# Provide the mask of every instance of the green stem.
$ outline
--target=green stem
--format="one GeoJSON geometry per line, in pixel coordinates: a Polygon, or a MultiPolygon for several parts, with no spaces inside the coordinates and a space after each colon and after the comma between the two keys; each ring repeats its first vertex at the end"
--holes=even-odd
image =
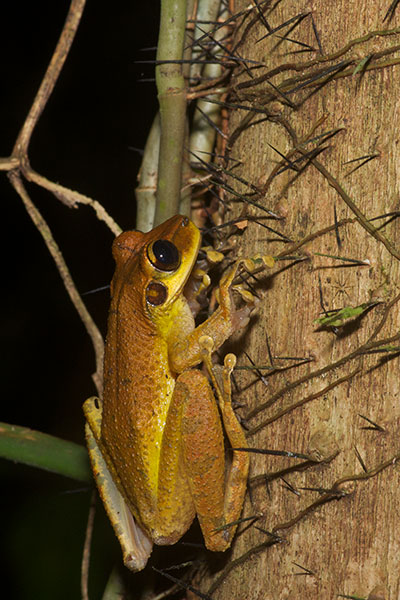
{"type": "MultiPolygon", "coordinates": [[[[155,219],[156,226],[178,212],[181,187],[183,144],[185,132],[186,106],[186,92],[181,63],[164,62],[156,67],[156,80],[160,109],[161,131],[158,182],[157,205],[155,219]]],[[[183,55],[184,40],[186,19],[186,0],[161,0],[161,15],[157,57],[157,61],[166,61],[181,60],[183,55]]]]}
{"type": "Polygon", "coordinates": [[[91,482],[92,478],[87,452],[83,446],[27,428],[0,422],[0,457],[50,471],[86,483],[91,482]]]}
{"type": "Polygon", "coordinates": [[[147,232],[153,229],[154,219],[156,207],[156,191],[160,141],[160,117],[158,112],[155,117],[146,142],[144,153],[139,176],[139,184],[135,191],[137,204],[136,223],[136,229],[143,232],[147,232]]]}

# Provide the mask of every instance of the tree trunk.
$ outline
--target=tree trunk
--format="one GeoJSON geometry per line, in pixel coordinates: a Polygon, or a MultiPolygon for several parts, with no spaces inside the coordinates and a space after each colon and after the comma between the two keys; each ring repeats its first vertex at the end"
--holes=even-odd
{"type": "MultiPolygon", "coordinates": [[[[305,458],[252,454],[249,490],[243,516],[259,515],[252,527],[244,523],[222,572],[196,580],[196,586],[216,599],[326,599],[344,597],[399,599],[400,536],[398,527],[400,434],[399,321],[399,178],[400,68],[398,56],[400,28],[387,35],[399,23],[400,9],[384,20],[390,0],[372,2],[311,0],[271,2],[262,19],[255,8],[238,29],[236,55],[261,62],[267,66],[242,68],[229,101],[260,111],[234,110],[230,122],[230,155],[243,163],[233,172],[258,187],[260,194],[242,184],[235,188],[250,199],[283,218],[278,221],[253,204],[233,199],[226,221],[241,216],[248,221],[244,232],[235,231],[241,255],[265,254],[280,257],[273,270],[257,276],[262,298],[261,307],[241,342],[238,365],[250,365],[243,346],[255,365],[271,365],[274,369],[258,371],[236,371],[237,399],[244,407],[239,410],[248,429],[250,447],[301,453],[305,458]],[[314,320],[344,306],[355,309],[322,326],[314,320]],[[272,30],[297,15],[304,15],[261,41],[272,30]],[[262,226],[267,225],[292,240],[288,241],[262,226]]],[[[246,0],[236,10],[249,6],[246,0]]]]}

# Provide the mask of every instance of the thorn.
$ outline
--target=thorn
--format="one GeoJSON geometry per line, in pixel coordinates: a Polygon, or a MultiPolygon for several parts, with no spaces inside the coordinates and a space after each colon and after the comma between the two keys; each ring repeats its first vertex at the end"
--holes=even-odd
{"type": "MultiPolygon", "coordinates": [[[[212,37],[212,34],[202,29],[198,26],[198,28],[203,34],[209,38],[216,45],[228,55],[231,59],[235,61],[239,59],[237,57],[223,44],[218,40],[212,37]]],[[[211,53],[209,49],[205,51],[211,56],[213,56],[212,51],[211,53]]],[[[240,59],[244,61],[246,59],[240,59]]]]}
{"type": "Polygon", "coordinates": [[[383,20],[383,23],[387,18],[388,20],[388,24],[392,19],[393,17],[400,0],[393,0],[388,9],[383,20]]]}
{"type": "MultiPolygon", "coordinates": [[[[240,283],[244,283],[249,287],[251,292],[255,297],[259,298],[259,297],[254,288],[250,283],[249,284],[248,278],[249,277],[245,278],[242,272],[238,276],[240,279],[240,283]]],[[[253,278],[258,284],[258,280],[255,276],[254,273],[251,273],[247,270],[246,275],[253,278]]]]}
{"type": "Polygon", "coordinates": [[[400,211],[395,211],[370,219],[371,223],[372,221],[387,217],[391,217],[389,219],[377,228],[377,230],[379,230],[383,228],[400,216],[400,211]]]}
{"type": "Polygon", "coordinates": [[[265,337],[266,339],[266,343],[269,360],[272,366],[273,366],[273,358],[272,353],[270,347],[269,340],[267,332],[266,333],[265,337]]]}
{"type": "Polygon", "coordinates": [[[226,108],[229,108],[245,110],[256,113],[263,114],[267,115],[268,118],[270,115],[269,111],[267,109],[263,109],[245,105],[243,104],[225,102],[219,101],[215,99],[207,98],[207,101],[213,103],[220,105],[226,108]]]}
{"type": "Polygon", "coordinates": [[[281,537],[276,534],[258,526],[255,526],[255,528],[266,535],[270,536],[272,538],[278,543],[280,543],[284,541],[284,538],[281,537]]]}
{"type": "Polygon", "coordinates": [[[342,245],[341,240],[339,233],[337,215],[336,208],[336,204],[334,204],[334,216],[335,234],[338,248],[340,249],[342,245]]]}
{"type": "MultiPolygon", "coordinates": [[[[293,162],[293,164],[300,163],[305,163],[299,168],[294,168],[295,172],[299,173],[299,174],[303,172],[312,162],[318,155],[325,151],[329,147],[318,147],[314,149],[303,154],[293,162]]],[[[286,166],[280,169],[276,172],[275,176],[279,175],[286,171],[290,167],[286,166]]]]}
{"type": "Polygon", "coordinates": [[[323,296],[322,284],[320,275],[318,272],[319,295],[321,309],[326,316],[328,315],[324,305],[323,296]]]}
{"type": "MultiPolygon", "coordinates": [[[[228,221],[227,221],[218,225],[213,225],[210,227],[206,228],[204,227],[200,229],[203,233],[207,232],[211,232],[223,229],[223,228],[232,226],[243,221],[243,217],[236,217],[238,218],[228,221]]],[[[251,220],[251,218],[247,217],[248,220],[251,220]]]]}
{"type": "Polygon", "coordinates": [[[186,542],[178,541],[179,545],[182,546],[192,547],[197,549],[201,549],[204,550],[204,544],[200,543],[190,542],[186,542]]]}
{"type": "MultiPolygon", "coordinates": [[[[246,8],[239,12],[234,14],[224,21],[222,22],[217,22],[215,28],[209,33],[213,34],[219,29],[226,26],[232,22],[236,21],[237,19],[250,13],[254,9],[253,5],[248,8],[246,8]]],[[[209,21],[191,20],[187,22],[195,22],[206,24],[213,24],[215,21],[209,21]]],[[[265,4],[269,4],[270,0],[263,0],[259,5],[265,4]]],[[[203,36],[198,38],[197,42],[202,41],[207,36],[203,36]]]]}
{"type": "Polygon", "coordinates": [[[92,290],[86,291],[87,292],[82,292],[81,295],[84,296],[92,294],[109,289],[110,287],[110,285],[106,285],[106,286],[99,287],[92,290]]]}
{"type": "MultiPolygon", "coordinates": [[[[225,134],[216,124],[199,106],[197,103],[196,108],[196,110],[200,113],[207,122],[219,135],[225,139],[228,139],[228,135],[225,134]]],[[[205,97],[206,102],[207,101],[207,97],[205,97]]]]}
{"type": "MultiPolygon", "coordinates": [[[[209,182],[212,183],[239,198],[244,202],[252,205],[267,213],[271,217],[281,220],[282,218],[259,203],[252,200],[247,196],[237,193],[232,187],[225,183],[220,176],[220,172],[225,173],[225,170],[205,161],[197,154],[187,149],[189,153],[195,157],[204,168],[204,169],[213,174],[216,179],[214,180],[210,179],[209,182]]],[[[251,187],[253,185],[240,178],[230,173],[231,176],[246,184],[251,187]]],[[[208,230],[211,230],[226,226],[226,223],[219,226],[214,226],[208,230]]],[[[282,237],[287,237],[280,233],[275,232],[282,237]]],[[[255,190],[261,194],[261,192],[254,186],[255,190]]],[[[219,201],[222,199],[216,195],[219,201]]],[[[287,241],[292,241],[288,237],[287,241]]],[[[244,219],[242,218],[237,220],[240,221],[244,219]]]]}
{"type": "MultiPolygon", "coordinates": [[[[326,494],[333,493],[331,489],[324,488],[320,487],[301,487],[298,489],[305,491],[309,491],[316,492],[323,495],[326,494]]],[[[334,494],[338,493],[335,490],[334,494]]]]}
{"type": "Polygon", "coordinates": [[[297,361],[301,363],[301,364],[309,362],[311,362],[315,359],[308,357],[299,357],[281,356],[277,356],[272,358],[279,360],[284,360],[297,361]]]}
{"type": "Polygon", "coordinates": [[[269,498],[271,498],[270,480],[267,475],[266,473],[264,476],[265,482],[266,492],[269,498]]]}
{"type": "Polygon", "coordinates": [[[196,562],[193,560],[189,561],[187,561],[176,565],[172,565],[164,568],[164,571],[178,570],[192,565],[196,562]]]}
{"type": "Polygon", "coordinates": [[[206,20],[200,19],[194,18],[196,19],[187,19],[186,22],[189,23],[199,24],[198,23],[205,25],[210,25],[208,24],[215,25],[220,25],[220,21],[216,20],[206,20]]]}
{"type": "Polygon", "coordinates": [[[273,450],[258,448],[249,448],[251,447],[243,448],[238,448],[231,448],[232,451],[242,451],[252,453],[262,454],[276,456],[281,456],[291,458],[299,458],[304,459],[313,463],[317,463],[316,459],[301,453],[296,453],[289,451],[273,450]]]}
{"type": "Polygon", "coordinates": [[[301,21],[311,13],[307,12],[308,13],[300,13],[282,24],[273,29],[272,29],[266,34],[257,40],[256,43],[258,43],[273,34],[285,27],[293,23],[294,23],[294,26],[286,33],[290,33],[293,29],[299,25],[301,21]]]}
{"type": "Polygon", "coordinates": [[[299,491],[295,488],[287,481],[282,477],[280,479],[284,482],[285,486],[283,486],[294,494],[300,497],[301,495],[299,491]]]}
{"type": "MultiPolygon", "coordinates": [[[[216,45],[220,47],[229,57],[229,59],[226,56],[218,58],[217,62],[229,66],[229,60],[230,60],[234,63],[241,63],[252,78],[253,77],[247,65],[249,63],[258,66],[263,66],[262,62],[236,56],[225,46],[219,41],[212,37],[213,32],[207,32],[199,27],[198,28],[203,34],[201,37],[195,40],[185,48],[185,50],[194,48],[198,45],[203,51],[205,56],[209,56],[212,60],[215,56],[212,50],[214,50],[216,45]],[[211,48],[206,46],[203,42],[204,41],[209,44],[206,40],[207,37],[213,44],[211,48]]],[[[203,57],[196,62],[206,62],[203,57]]]]}
{"type": "Polygon", "coordinates": [[[144,149],[131,146],[128,146],[128,150],[138,153],[141,156],[145,155],[144,154],[144,149]]]}
{"type": "Polygon", "coordinates": [[[259,225],[265,228],[273,233],[277,235],[282,239],[280,240],[277,241],[283,241],[287,243],[293,243],[293,240],[289,238],[280,232],[263,223],[257,221],[258,225],[259,225]]]}
{"type": "MultiPolygon", "coordinates": [[[[304,52],[305,51],[309,51],[311,52],[315,51],[315,48],[314,48],[308,44],[294,39],[283,36],[276,35],[276,37],[286,41],[300,46],[305,48],[304,52]]],[[[298,53],[300,52],[299,50],[298,53]]]]}
{"type": "Polygon", "coordinates": [[[360,429],[367,430],[376,430],[381,432],[385,432],[384,428],[379,425],[364,415],[358,414],[359,417],[365,420],[373,426],[371,427],[365,426],[360,429]]]}
{"type": "Polygon", "coordinates": [[[270,25],[268,23],[263,13],[257,0],[254,0],[254,3],[256,6],[257,11],[259,15],[259,17],[262,23],[268,32],[269,33],[271,33],[272,29],[270,25]]]}
{"type": "Polygon", "coordinates": [[[314,572],[301,565],[300,564],[293,561],[292,564],[293,564],[303,570],[304,572],[300,573],[296,573],[293,575],[310,575],[314,576],[315,574],[314,572]]]}
{"type": "Polygon", "coordinates": [[[306,261],[310,261],[310,257],[306,255],[286,255],[284,256],[278,256],[274,257],[275,261],[283,261],[288,260],[296,262],[306,261]]]}
{"type": "Polygon", "coordinates": [[[365,473],[368,471],[364,462],[356,446],[354,446],[355,453],[358,460],[361,466],[365,473]]]}
{"type": "Polygon", "coordinates": [[[171,575],[165,572],[165,570],[160,570],[153,566],[152,565],[152,569],[159,574],[163,575],[165,577],[178,585],[183,589],[190,591],[194,594],[200,598],[204,600],[213,600],[209,595],[203,593],[189,584],[182,580],[174,577],[171,575]]]}
{"type": "Polygon", "coordinates": [[[292,102],[284,92],[283,92],[269,80],[267,80],[267,83],[276,91],[278,95],[282,97],[288,105],[289,106],[294,109],[296,107],[295,103],[292,102]]]}
{"type": "Polygon", "coordinates": [[[311,362],[315,359],[309,358],[302,358],[282,357],[273,357],[277,360],[285,360],[298,361],[297,364],[282,367],[278,366],[264,365],[256,365],[252,366],[242,365],[237,365],[234,370],[253,370],[257,369],[260,371],[285,371],[293,367],[300,366],[307,363],[311,362]]]}
{"type": "MultiPolygon", "coordinates": [[[[153,64],[157,66],[165,64],[219,64],[222,62],[220,58],[210,59],[198,58],[200,59],[180,59],[150,60],[142,60],[134,61],[134,64],[153,64]]],[[[252,62],[257,62],[255,61],[249,61],[252,62]]]]}
{"type": "MultiPolygon", "coordinates": [[[[294,171],[299,172],[299,168],[282,153],[275,147],[268,143],[268,144],[272,150],[273,149],[283,160],[288,166],[290,168],[294,171]]],[[[303,156],[296,160],[304,160],[303,156]]]]}
{"type": "Polygon", "coordinates": [[[303,147],[311,143],[319,141],[319,143],[323,143],[325,142],[336,135],[340,132],[344,130],[343,126],[335,129],[324,132],[321,134],[312,138],[310,138],[305,141],[301,144],[300,143],[299,147],[303,147]]]}
{"type": "Polygon", "coordinates": [[[285,41],[289,40],[288,35],[300,24],[303,19],[299,19],[299,21],[294,23],[286,32],[283,36],[276,36],[281,40],[272,48],[272,52],[273,52],[281,45],[283,41],[285,41]]]}
{"type": "Polygon", "coordinates": [[[387,217],[394,216],[398,217],[399,215],[400,217],[400,211],[394,211],[392,212],[383,214],[378,216],[371,219],[370,218],[371,223],[372,221],[387,217]]]}
{"type": "MultiPolygon", "coordinates": [[[[333,75],[342,70],[352,62],[348,60],[347,61],[343,61],[336,65],[334,65],[315,75],[309,79],[286,92],[287,94],[291,94],[296,92],[302,89],[317,80],[326,77],[331,74],[333,75]]],[[[320,85],[325,85],[326,81],[320,85]]]]}
{"type": "Polygon", "coordinates": [[[254,362],[250,356],[245,350],[244,353],[254,368],[255,371],[257,375],[262,382],[265,386],[268,386],[268,382],[266,378],[262,375],[261,371],[257,368],[254,362]]]}
{"type": "MultiPolygon", "coordinates": [[[[207,151],[203,150],[196,150],[196,152],[210,156],[217,159],[222,159],[226,161],[234,161],[236,164],[233,165],[232,168],[236,168],[238,166],[242,164],[242,161],[231,156],[225,156],[225,155],[207,151]]],[[[197,155],[193,152],[190,152],[195,156],[197,155]]],[[[229,172],[231,171],[226,171],[229,172]]]]}
{"type": "MultiPolygon", "coordinates": [[[[245,196],[237,192],[230,186],[222,182],[222,180],[209,180],[213,183],[219,187],[230,193],[234,196],[238,198],[243,202],[254,206],[264,211],[271,216],[276,217],[275,213],[274,213],[259,203],[252,200],[247,196],[245,196]]],[[[284,237],[283,234],[278,234],[282,237],[284,237]]]]}
{"type": "Polygon", "coordinates": [[[370,263],[369,259],[353,259],[345,257],[316,252],[314,252],[314,256],[319,256],[326,257],[345,262],[350,263],[355,266],[370,266],[371,263],[370,263]]]}
{"type": "Polygon", "coordinates": [[[376,153],[372,154],[353,159],[342,164],[349,164],[353,162],[355,162],[359,160],[363,160],[363,162],[359,165],[355,167],[348,173],[344,176],[346,177],[350,176],[353,173],[375,158],[380,157],[380,153],[376,153]]]}
{"type": "Polygon", "coordinates": [[[320,54],[322,55],[324,54],[323,52],[322,45],[320,39],[315,22],[313,16],[312,12],[311,15],[311,19],[313,31],[317,42],[320,54]]]}
{"type": "Polygon", "coordinates": [[[222,167],[217,167],[218,171],[219,171],[233,178],[233,179],[242,183],[251,189],[256,193],[260,195],[262,195],[262,191],[255,185],[242,177],[232,172],[232,170],[226,169],[222,167]]]}
{"type": "Polygon", "coordinates": [[[260,515],[254,515],[252,516],[240,518],[236,520],[229,523],[227,523],[213,530],[216,532],[228,529],[231,527],[250,521],[255,522],[261,518],[260,515]]]}

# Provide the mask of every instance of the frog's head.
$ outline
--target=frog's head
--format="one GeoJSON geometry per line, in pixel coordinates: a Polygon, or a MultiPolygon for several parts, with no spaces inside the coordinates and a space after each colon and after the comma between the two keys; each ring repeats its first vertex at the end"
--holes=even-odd
{"type": "Polygon", "coordinates": [[[113,282],[113,287],[123,283],[125,290],[127,285],[141,294],[143,308],[162,307],[170,305],[181,293],[196,261],[201,241],[201,234],[197,227],[186,217],[178,215],[171,218],[148,233],[130,231],[123,233],[115,239],[113,246],[113,254],[117,264],[116,272],[113,282]]]}

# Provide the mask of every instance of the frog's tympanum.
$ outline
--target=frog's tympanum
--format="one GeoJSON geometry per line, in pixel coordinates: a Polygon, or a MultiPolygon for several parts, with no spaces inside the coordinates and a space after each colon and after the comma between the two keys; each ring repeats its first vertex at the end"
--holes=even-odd
{"type": "Polygon", "coordinates": [[[236,527],[228,524],[238,520],[244,500],[249,463],[248,452],[231,451],[231,460],[225,461],[223,427],[232,448],[247,447],[243,432],[231,407],[230,374],[235,365],[235,355],[226,355],[224,367],[213,367],[210,356],[233,332],[247,325],[254,303],[235,310],[231,287],[239,262],[228,268],[220,282],[217,310],[196,328],[193,311],[197,304],[194,297],[209,277],[195,269],[201,238],[199,230],[187,217],[175,216],[148,233],[129,231],[118,236],[112,245],[116,268],[111,287],[111,297],[104,365],[104,399],[91,398],[85,402],[86,434],[93,471],[103,501],[122,548],[125,566],[135,571],[145,567],[153,544],[168,545],[179,541],[197,515],[208,549],[221,552],[230,546],[236,527]],[[216,394],[216,399],[208,379],[196,366],[204,362],[216,394]]]}

